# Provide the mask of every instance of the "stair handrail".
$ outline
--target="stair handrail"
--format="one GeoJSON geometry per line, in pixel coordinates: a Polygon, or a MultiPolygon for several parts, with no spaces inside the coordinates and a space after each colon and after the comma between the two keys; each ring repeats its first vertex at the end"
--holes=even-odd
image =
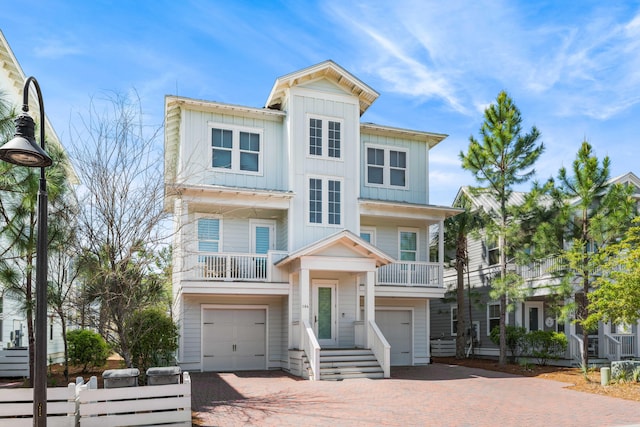
{"type": "Polygon", "coordinates": [[[571,356],[578,361],[578,364],[581,365],[584,358],[584,352],[583,339],[578,336],[572,333],[570,334],[571,342],[571,356]],[[579,351],[577,353],[575,350],[576,345],[579,351]]]}
{"type": "Polygon", "coordinates": [[[378,362],[382,367],[384,374],[384,378],[390,378],[390,345],[374,321],[370,319],[368,326],[367,335],[368,333],[368,343],[378,362]]]}
{"type": "Polygon", "coordinates": [[[604,334],[607,343],[605,347],[606,351],[606,357],[611,361],[617,361],[621,360],[621,356],[622,350],[621,352],[622,343],[615,337],[606,332],[604,334]],[[613,345],[614,351],[610,351],[612,345],[613,345]]]}
{"type": "Polygon", "coordinates": [[[311,380],[320,380],[320,346],[310,325],[307,320],[303,320],[303,327],[305,332],[303,335],[303,344],[302,342],[303,349],[308,359],[311,372],[309,378],[311,380]]]}

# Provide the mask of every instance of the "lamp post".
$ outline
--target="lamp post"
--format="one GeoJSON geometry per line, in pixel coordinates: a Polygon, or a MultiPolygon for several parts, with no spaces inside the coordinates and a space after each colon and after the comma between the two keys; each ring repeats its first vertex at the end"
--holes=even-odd
{"type": "Polygon", "coordinates": [[[46,405],[47,383],[47,343],[46,338],[47,304],[47,205],[47,194],[45,168],[52,164],[52,160],[45,150],[45,123],[44,108],[41,91],[37,80],[33,77],[29,77],[25,82],[23,93],[23,100],[22,113],[15,119],[16,131],[13,139],[0,147],[0,159],[17,165],[29,167],[40,167],[40,175],[38,195],[37,230],[36,269],[36,283],[35,346],[33,390],[33,413],[35,426],[46,426],[47,409],[46,405]],[[38,97],[40,117],[40,146],[37,145],[34,134],[35,124],[29,114],[28,97],[29,86],[33,81],[38,97]]]}

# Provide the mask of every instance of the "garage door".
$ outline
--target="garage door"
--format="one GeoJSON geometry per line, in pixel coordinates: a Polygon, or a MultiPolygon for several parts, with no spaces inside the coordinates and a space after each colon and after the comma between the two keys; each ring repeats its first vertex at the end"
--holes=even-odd
{"type": "Polygon", "coordinates": [[[262,370],[266,369],[266,309],[204,309],[203,314],[203,371],[210,371],[262,370]]]}
{"type": "Polygon", "coordinates": [[[391,366],[401,366],[412,365],[412,327],[411,322],[412,320],[411,311],[407,310],[376,310],[376,323],[390,345],[391,366]]]}

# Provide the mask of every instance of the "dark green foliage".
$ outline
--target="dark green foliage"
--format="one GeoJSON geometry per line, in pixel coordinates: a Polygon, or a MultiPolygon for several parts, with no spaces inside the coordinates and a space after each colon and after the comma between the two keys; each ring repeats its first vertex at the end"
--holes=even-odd
{"type": "Polygon", "coordinates": [[[526,333],[523,339],[523,343],[527,354],[537,359],[538,365],[546,365],[549,359],[556,359],[566,351],[568,344],[568,340],[565,334],[552,331],[537,330],[526,333]]]}
{"type": "Polygon", "coordinates": [[[78,329],[67,332],[67,339],[69,347],[69,359],[71,364],[83,366],[82,372],[86,372],[88,366],[97,367],[104,366],[110,353],[108,345],[102,337],[97,333],[90,330],[82,329],[78,329]]]}
{"type": "MultiPolygon", "coordinates": [[[[511,325],[506,325],[506,344],[509,349],[513,359],[514,359],[520,355],[522,351],[524,343],[524,338],[527,333],[525,328],[511,325]]],[[[490,339],[495,345],[499,345],[500,337],[500,329],[496,326],[490,331],[490,339]]]]}
{"type": "Polygon", "coordinates": [[[133,364],[143,373],[150,367],[170,366],[175,364],[175,359],[174,354],[178,347],[178,328],[171,318],[160,309],[150,308],[133,313],[126,325],[126,331],[127,339],[130,344],[132,359],[133,364]]]}

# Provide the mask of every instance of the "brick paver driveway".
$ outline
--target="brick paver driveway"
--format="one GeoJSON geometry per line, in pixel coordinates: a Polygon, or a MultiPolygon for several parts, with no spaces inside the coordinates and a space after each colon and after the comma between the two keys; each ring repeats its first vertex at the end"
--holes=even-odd
{"type": "Polygon", "coordinates": [[[477,369],[439,364],[428,366],[392,369],[392,379],[378,380],[347,380],[339,382],[314,382],[300,380],[281,372],[270,372],[226,374],[192,373],[192,401],[195,425],[216,426],[251,425],[290,426],[523,426],[617,426],[640,425],[640,403],[565,389],[566,384],[548,380],[515,376],[477,369]]]}

